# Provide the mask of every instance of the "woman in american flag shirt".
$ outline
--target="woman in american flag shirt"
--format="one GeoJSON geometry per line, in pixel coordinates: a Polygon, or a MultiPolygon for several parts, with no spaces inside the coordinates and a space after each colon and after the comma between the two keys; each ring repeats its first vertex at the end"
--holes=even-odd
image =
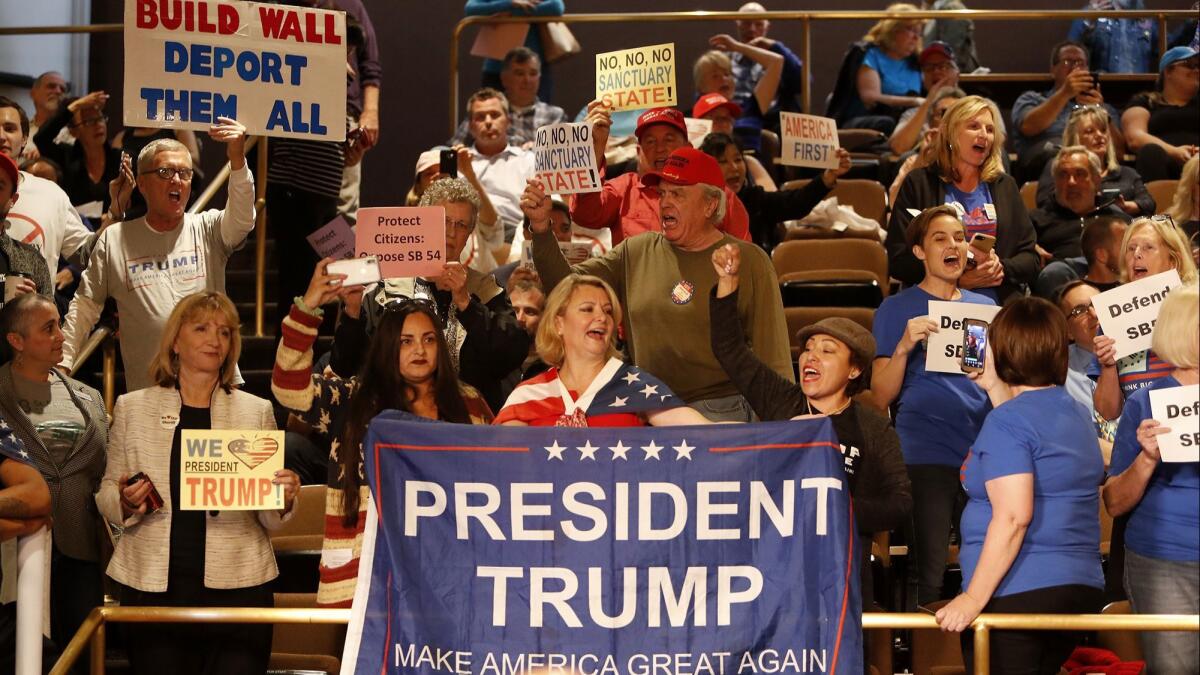
{"type": "Polygon", "coordinates": [[[616,330],[621,321],[621,308],[614,290],[604,281],[594,276],[572,275],[557,285],[548,298],[543,317],[537,329],[536,344],[538,355],[552,368],[523,382],[512,392],[493,423],[509,425],[595,427],[703,424],[712,423],[673,394],[667,386],[651,374],[626,363],[618,356],[616,330]]]}

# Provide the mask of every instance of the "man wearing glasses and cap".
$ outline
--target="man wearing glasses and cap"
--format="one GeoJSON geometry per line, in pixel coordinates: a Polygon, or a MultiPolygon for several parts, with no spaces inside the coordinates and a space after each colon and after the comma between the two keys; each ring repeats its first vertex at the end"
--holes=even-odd
{"type": "Polygon", "coordinates": [[[210,138],[226,144],[226,154],[231,166],[226,209],[186,214],[193,174],[192,158],[185,145],[173,139],[159,139],[148,144],[137,156],[136,182],[147,203],[147,213],[143,217],[109,226],[98,238],[90,262],[65,320],[62,368],[69,369],[97,321],[107,297],[115,300],[123,325],[120,341],[128,392],[152,385],[146,366],[157,352],[162,328],[178,300],[193,293],[205,291],[225,292],[225,266],[230,255],[242,245],[255,224],[254,181],[245,159],[245,127],[233,119],[220,117],[210,130],[210,138]]]}

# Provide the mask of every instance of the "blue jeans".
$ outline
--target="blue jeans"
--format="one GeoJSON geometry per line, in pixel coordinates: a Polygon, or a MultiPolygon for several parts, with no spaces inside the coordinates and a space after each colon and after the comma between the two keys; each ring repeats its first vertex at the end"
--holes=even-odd
{"type": "MultiPolygon", "coordinates": [[[[1200,612],[1200,562],[1182,562],[1146,557],[1126,548],[1125,555],[1124,583],[1134,612],[1140,614],[1195,614],[1200,612]]],[[[1149,673],[1192,674],[1200,673],[1200,635],[1194,632],[1165,632],[1143,631],[1139,633],[1149,673]]]]}

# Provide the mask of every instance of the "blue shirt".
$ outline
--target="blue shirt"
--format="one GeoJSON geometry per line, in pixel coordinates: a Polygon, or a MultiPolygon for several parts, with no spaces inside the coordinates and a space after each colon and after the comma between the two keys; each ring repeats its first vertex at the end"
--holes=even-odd
{"type": "MultiPolygon", "coordinates": [[[[925,368],[926,352],[924,345],[917,345],[909,355],[899,397],[899,409],[894,422],[906,464],[929,464],[960,467],[990,408],[986,394],[964,375],[927,372],[925,368]]],[[[873,325],[873,331],[877,346],[877,356],[891,358],[911,318],[929,314],[929,301],[938,299],[917,286],[913,286],[885,299],[876,312],[873,325]]],[[[993,300],[972,291],[963,290],[960,301],[988,305],[996,304],[993,300]]]]}
{"type": "MultiPolygon", "coordinates": [[[[1200,561],[1200,463],[1164,463],[1160,462],[1146,487],[1142,498],[1130,514],[1125,536],[1126,547],[1140,555],[1165,560],[1195,562],[1200,561]]],[[[1130,467],[1142,450],[1136,436],[1137,429],[1143,420],[1152,417],[1149,396],[1149,390],[1181,386],[1173,376],[1167,376],[1134,393],[1126,400],[1115,437],[1110,470],[1111,475],[1118,475],[1130,467]]]]}
{"type": "Polygon", "coordinates": [[[991,411],[963,466],[962,483],[969,498],[961,519],[962,546],[960,552],[964,590],[969,584],[980,558],[987,529],[993,513],[986,489],[987,481],[1010,475],[1033,474],[1033,516],[1016,557],[994,594],[994,598],[1042,588],[1071,584],[1104,588],[1099,549],[1099,488],[1104,476],[1103,460],[1089,412],[1059,386],[1024,392],[991,411]]]}
{"type": "MultiPolygon", "coordinates": [[[[967,230],[968,241],[976,234],[985,234],[993,237],[997,236],[996,210],[988,184],[981,181],[973,192],[964,192],[948,182],[945,186],[945,204],[957,203],[963,210],[962,220],[967,230]]],[[[976,288],[976,292],[986,296],[997,302],[999,300],[997,288],[976,288]]]]}
{"type": "Polygon", "coordinates": [[[872,46],[867,52],[864,58],[863,65],[876,71],[879,75],[881,82],[881,93],[895,96],[919,95],[922,89],[921,73],[912,58],[894,59],[890,57],[880,48],[872,46]]]}

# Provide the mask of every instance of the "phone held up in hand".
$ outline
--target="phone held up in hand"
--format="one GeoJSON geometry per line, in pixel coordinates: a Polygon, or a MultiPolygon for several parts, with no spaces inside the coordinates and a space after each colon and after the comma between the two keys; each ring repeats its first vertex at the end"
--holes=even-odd
{"type": "Polygon", "coordinates": [[[381,272],[377,256],[365,256],[363,257],[340,260],[329,263],[326,268],[327,274],[343,274],[347,277],[341,282],[343,286],[350,286],[363,285],[378,282],[381,278],[381,272]]]}
{"type": "Polygon", "coordinates": [[[457,165],[457,153],[451,149],[445,149],[440,151],[439,158],[439,172],[453,178],[458,178],[457,165]]]}
{"type": "Polygon", "coordinates": [[[965,319],[963,333],[963,345],[961,365],[962,371],[966,373],[979,373],[984,370],[987,339],[989,326],[988,322],[977,319],[965,319]]]}

